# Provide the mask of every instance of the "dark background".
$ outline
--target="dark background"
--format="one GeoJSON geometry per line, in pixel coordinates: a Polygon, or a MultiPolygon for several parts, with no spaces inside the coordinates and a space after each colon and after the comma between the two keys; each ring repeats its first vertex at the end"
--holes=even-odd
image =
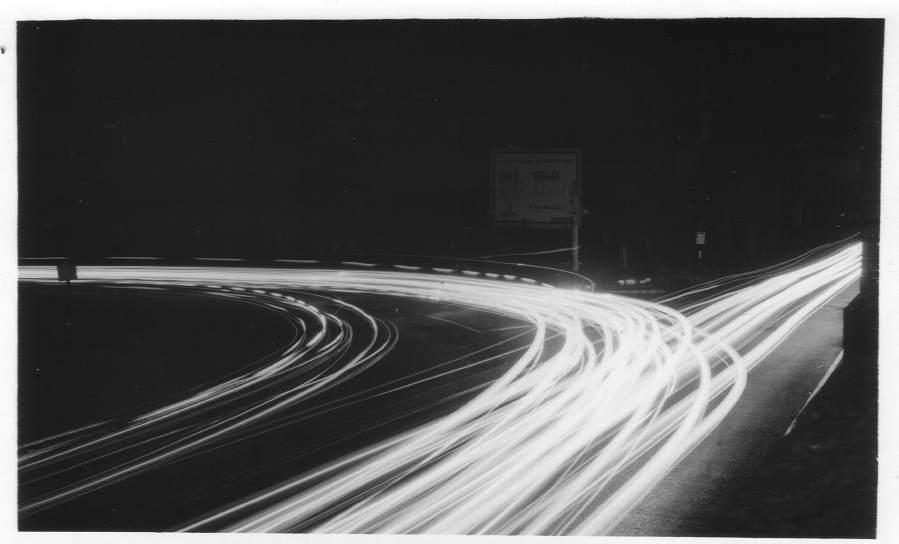
{"type": "MultiPolygon", "coordinates": [[[[107,256],[294,258],[365,251],[471,256],[569,246],[568,232],[498,228],[490,225],[488,187],[491,151],[498,148],[580,148],[583,160],[585,216],[582,231],[584,269],[593,279],[644,274],[698,277],[737,271],[796,255],[809,248],[867,228],[864,239],[877,241],[883,20],[829,20],[557,21],[170,22],[79,21],[19,23],[19,256],[65,256],[84,259],[107,256]],[[695,231],[708,232],[704,262],[696,260],[695,231]]],[[[767,458],[738,475],[736,491],[717,510],[734,512],[708,531],[760,536],[871,536],[876,505],[876,344],[869,338],[876,330],[876,296],[845,315],[846,360],[808,411],[812,415],[767,458]]],[[[53,361],[57,369],[20,356],[20,380],[90,400],[67,417],[107,410],[116,399],[134,400],[135,391],[72,369],[57,354],[81,346],[87,358],[109,357],[105,376],[118,367],[121,348],[147,357],[148,370],[178,362],[167,349],[148,349],[153,336],[160,346],[190,347],[182,331],[145,333],[170,307],[134,311],[134,299],[108,298],[101,312],[81,311],[82,324],[72,327],[71,314],[50,324],[20,328],[20,344],[53,361]],[[93,321],[109,316],[132,333],[105,347],[71,331],[109,335],[93,321]],[[69,387],[75,374],[118,395],[69,387]]],[[[48,305],[78,307],[76,303],[47,300],[20,305],[20,319],[46,317],[48,305]]],[[[33,421],[56,425],[55,404],[25,392],[19,400],[49,411],[33,421]]],[[[167,395],[169,383],[141,384],[143,396],[167,395]]],[[[189,489],[180,479],[148,479],[149,484],[189,489]]],[[[867,245],[866,275],[876,267],[876,244],[867,245]]],[[[233,331],[223,337],[245,343],[258,332],[233,331]]],[[[206,463],[191,476],[200,481],[220,464],[206,463]]],[[[539,262],[565,266],[564,252],[539,262]]],[[[72,519],[87,525],[96,521],[75,509],[72,519]]],[[[420,346],[458,345],[424,338],[420,346]]],[[[240,354],[230,343],[217,348],[240,354]]]]}
{"type": "Polygon", "coordinates": [[[694,231],[708,231],[705,265],[720,273],[779,258],[859,230],[862,177],[878,170],[883,20],[719,20],[679,21],[571,20],[545,21],[143,22],[104,21],[24,22],[19,24],[20,256],[134,256],[288,258],[337,251],[375,251],[467,256],[514,250],[541,250],[570,245],[565,231],[501,230],[490,226],[488,194],[491,149],[510,146],[522,148],[578,147],[582,150],[584,183],[583,257],[586,270],[630,269],[642,272],[685,270],[695,266],[694,231]]]}

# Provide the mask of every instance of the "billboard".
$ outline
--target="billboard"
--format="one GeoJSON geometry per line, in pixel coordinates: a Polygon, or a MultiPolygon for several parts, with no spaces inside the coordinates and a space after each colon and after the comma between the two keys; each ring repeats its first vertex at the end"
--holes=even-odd
{"type": "Polygon", "coordinates": [[[549,150],[545,151],[496,151],[493,155],[491,179],[491,212],[495,222],[508,223],[567,226],[578,223],[580,215],[580,159],[578,150],[549,150]]]}

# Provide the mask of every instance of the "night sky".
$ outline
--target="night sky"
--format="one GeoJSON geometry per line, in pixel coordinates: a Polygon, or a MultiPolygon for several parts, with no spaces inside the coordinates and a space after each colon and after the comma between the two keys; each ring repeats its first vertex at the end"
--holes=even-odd
{"type": "Polygon", "coordinates": [[[736,264],[847,235],[858,219],[858,175],[878,160],[883,24],[881,20],[713,20],[679,21],[564,20],[536,22],[418,21],[374,22],[24,22],[19,24],[19,230],[21,256],[114,256],[119,255],[293,257],[336,249],[472,254],[514,243],[490,227],[488,193],[491,149],[580,147],[584,158],[584,260],[612,258],[625,243],[636,261],[675,255],[691,245],[693,230],[707,230],[721,260],[736,264]]]}

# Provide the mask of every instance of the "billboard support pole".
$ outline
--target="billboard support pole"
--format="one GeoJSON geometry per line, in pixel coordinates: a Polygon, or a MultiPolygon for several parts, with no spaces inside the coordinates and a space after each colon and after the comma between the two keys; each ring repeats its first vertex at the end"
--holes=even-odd
{"type": "Polygon", "coordinates": [[[573,272],[579,272],[579,261],[580,257],[579,246],[579,222],[573,222],[572,231],[572,263],[571,267],[573,272]]]}

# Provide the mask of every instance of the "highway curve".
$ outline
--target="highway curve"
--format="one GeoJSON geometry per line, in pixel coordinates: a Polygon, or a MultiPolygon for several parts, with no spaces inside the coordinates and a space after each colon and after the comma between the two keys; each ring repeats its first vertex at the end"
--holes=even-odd
{"type": "MultiPolygon", "coordinates": [[[[111,488],[127,489],[131,482],[164,474],[173,466],[240,453],[244,475],[226,503],[205,509],[177,510],[181,522],[167,518],[165,529],[194,530],[481,534],[606,534],[728,415],[746,388],[748,373],[823,305],[858,280],[861,245],[847,242],[775,269],[675,295],[664,304],[543,285],[526,278],[440,269],[371,269],[360,263],[339,269],[131,266],[79,267],[79,281],[108,286],[160,289],[263,305],[290,318],[298,331],[293,341],[271,357],[182,398],[123,421],[104,423],[20,446],[20,520],[85,502],[111,488]],[[355,445],[309,467],[290,463],[293,448],[304,450],[302,437],[284,438],[289,425],[340,409],[356,414],[365,429],[354,428],[351,416],[331,440],[355,445]],[[451,356],[438,346],[404,349],[405,321],[417,313],[419,322],[439,322],[458,333],[480,338],[482,343],[441,339],[464,350],[451,356]],[[259,447],[275,443],[280,453],[278,480],[253,477],[259,447]],[[387,396],[394,402],[368,413],[364,403],[387,396]],[[378,428],[371,441],[354,443],[355,433],[378,428]],[[475,315],[492,316],[490,326],[479,326],[475,315]]],[[[22,266],[21,282],[55,282],[52,268],[22,266]]]]}

